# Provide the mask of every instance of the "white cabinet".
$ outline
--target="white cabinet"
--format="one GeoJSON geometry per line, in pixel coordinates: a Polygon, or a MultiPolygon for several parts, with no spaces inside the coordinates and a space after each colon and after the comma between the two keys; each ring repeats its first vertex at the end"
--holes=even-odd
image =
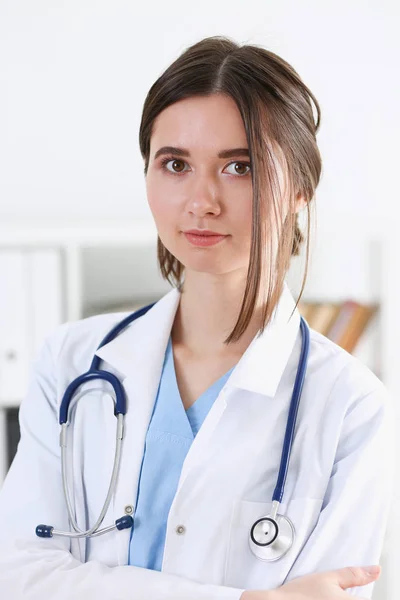
{"type": "Polygon", "coordinates": [[[29,350],[30,342],[28,331],[28,313],[29,309],[28,286],[28,276],[26,258],[24,252],[16,250],[1,250],[0,255],[0,279],[1,283],[0,304],[0,406],[12,403],[24,393],[26,382],[26,377],[30,354],[29,350]]]}
{"type": "Polygon", "coordinates": [[[0,300],[0,484],[4,477],[8,466],[7,444],[6,412],[9,407],[18,406],[26,392],[32,362],[43,342],[45,336],[63,321],[64,315],[62,303],[62,274],[61,253],[58,248],[48,248],[42,249],[33,247],[24,249],[0,247],[0,279],[1,283],[0,300]]]}
{"type": "Polygon", "coordinates": [[[0,278],[1,282],[0,305],[0,406],[18,405],[26,390],[28,373],[33,359],[41,345],[45,336],[63,321],[61,258],[60,250],[56,248],[40,249],[0,249],[0,278]]]}
{"type": "Polygon", "coordinates": [[[26,269],[27,267],[29,307],[28,311],[31,321],[28,330],[31,340],[31,356],[35,356],[40,348],[46,335],[50,332],[64,320],[65,316],[64,294],[65,284],[63,270],[63,257],[61,248],[52,248],[48,249],[25,251],[26,269]]]}

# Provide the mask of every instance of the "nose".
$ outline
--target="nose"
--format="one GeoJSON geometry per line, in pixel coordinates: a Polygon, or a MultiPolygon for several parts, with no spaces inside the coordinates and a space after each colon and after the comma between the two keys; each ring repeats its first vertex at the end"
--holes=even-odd
{"type": "Polygon", "coordinates": [[[221,199],[217,184],[211,177],[205,176],[198,176],[190,188],[187,206],[188,211],[198,217],[201,217],[207,214],[219,215],[221,211],[221,199]]]}

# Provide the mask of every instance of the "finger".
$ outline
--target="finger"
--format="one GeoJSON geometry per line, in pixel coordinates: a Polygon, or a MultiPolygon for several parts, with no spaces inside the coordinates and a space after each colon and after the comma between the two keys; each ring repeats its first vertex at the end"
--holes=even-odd
{"type": "Polygon", "coordinates": [[[379,565],[375,565],[367,567],[346,567],[336,571],[338,583],[342,589],[346,589],[358,586],[366,585],[376,580],[380,576],[381,568],[379,565]]]}

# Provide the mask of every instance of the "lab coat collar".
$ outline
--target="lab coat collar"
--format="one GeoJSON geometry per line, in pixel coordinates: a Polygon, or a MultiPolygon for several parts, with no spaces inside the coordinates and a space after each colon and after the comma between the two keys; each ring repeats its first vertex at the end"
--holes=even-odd
{"type": "MultiPolygon", "coordinates": [[[[300,314],[297,307],[294,311],[295,301],[285,281],[282,293],[271,320],[263,332],[255,336],[233,371],[226,386],[239,388],[271,397],[275,394],[298,335],[300,323],[300,314]]],[[[133,364],[142,364],[144,369],[149,365],[155,366],[155,358],[158,357],[156,372],[160,370],[180,298],[180,293],[175,287],[163,297],[143,316],[135,321],[116,338],[96,351],[96,355],[109,363],[125,376],[130,374],[133,364]]]]}
{"type": "Polygon", "coordinates": [[[270,321],[263,333],[256,335],[241,358],[226,385],[243,389],[271,397],[275,396],[280,381],[293,349],[300,328],[300,314],[297,307],[294,311],[295,302],[288,286],[285,281],[281,296],[270,321]]]}

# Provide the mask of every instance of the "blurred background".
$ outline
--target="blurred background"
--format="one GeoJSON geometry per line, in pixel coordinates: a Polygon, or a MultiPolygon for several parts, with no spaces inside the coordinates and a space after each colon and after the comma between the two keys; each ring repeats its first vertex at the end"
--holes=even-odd
{"type": "MultiPolygon", "coordinates": [[[[138,131],[144,99],[151,84],[186,47],[208,35],[226,35],[241,43],[258,43],[290,62],[320,102],[322,119],[318,140],[323,160],[323,174],[314,202],[311,263],[301,309],[310,324],[357,356],[379,376],[392,394],[399,424],[398,400],[400,387],[398,340],[400,332],[398,309],[400,302],[398,235],[400,231],[398,171],[400,122],[399,46],[400,11],[398,1],[336,1],[254,0],[187,3],[75,0],[0,0],[0,415],[0,487],[14,454],[19,438],[18,407],[25,393],[31,364],[46,335],[61,323],[104,312],[133,310],[159,298],[170,289],[158,273],[156,259],[156,232],[146,200],[142,161],[138,146],[138,131]]],[[[393,509],[382,558],[383,574],[375,588],[374,600],[397,600],[396,565],[400,564],[400,552],[394,543],[400,532],[400,519],[393,509]]],[[[296,299],[299,292],[305,263],[304,254],[292,261],[288,281],[296,299]]],[[[399,484],[396,476],[394,506],[400,498],[399,484]]]]}

